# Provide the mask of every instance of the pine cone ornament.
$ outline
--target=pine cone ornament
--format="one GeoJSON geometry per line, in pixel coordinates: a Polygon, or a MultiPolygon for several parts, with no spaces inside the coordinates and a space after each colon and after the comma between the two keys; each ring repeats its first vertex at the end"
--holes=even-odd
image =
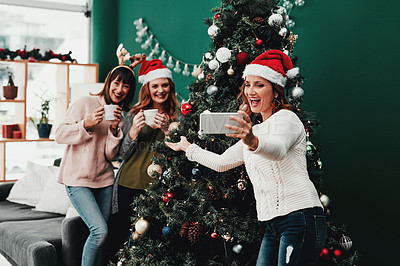
{"type": "Polygon", "coordinates": [[[182,237],[186,235],[187,234],[190,222],[189,221],[185,221],[182,225],[180,230],[179,235],[182,237]]]}
{"type": "Polygon", "coordinates": [[[211,80],[212,76],[211,72],[210,74],[207,75],[205,81],[208,82],[211,80]]]}
{"type": "Polygon", "coordinates": [[[191,222],[188,229],[188,240],[193,244],[199,241],[203,233],[203,227],[197,222],[191,222]]]}
{"type": "Polygon", "coordinates": [[[256,17],[251,21],[255,24],[260,24],[258,25],[253,25],[257,27],[260,25],[264,23],[264,19],[261,17],[256,17]]]}
{"type": "Polygon", "coordinates": [[[216,201],[216,200],[220,200],[222,196],[221,192],[216,188],[211,186],[209,186],[208,198],[211,200],[216,201]]]}

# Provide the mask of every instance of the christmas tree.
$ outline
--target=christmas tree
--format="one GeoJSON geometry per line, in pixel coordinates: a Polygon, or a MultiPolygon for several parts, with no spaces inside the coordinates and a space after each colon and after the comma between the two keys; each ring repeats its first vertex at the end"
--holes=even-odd
{"type": "MultiPolygon", "coordinates": [[[[175,152],[160,142],[152,147],[160,155],[153,158],[153,163],[148,169],[149,175],[153,176],[153,181],[147,189],[147,194],[135,199],[132,205],[136,215],[132,219],[132,235],[119,253],[119,264],[126,265],[255,265],[263,233],[256,216],[255,203],[251,184],[243,166],[235,168],[227,172],[219,173],[188,160],[183,152],[175,152]]],[[[205,20],[212,43],[210,50],[205,53],[201,64],[192,71],[196,79],[189,87],[190,93],[188,101],[182,104],[177,122],[171,123],[169,141],[179,141],[180,136],[186,136],[190,142],[195,143],[206,149],[220,154],[238,140],[224,135],[203,134],[199,133],[199,115],[204,112],[237,112],[239,105],[237,99],[245,65],[265,51],[271,49],[279,49],[288,54],[296,65],[297,57],[292,53],[297,36],[289,29],[295,25],[288,15],[293,5],[303,6],[303,0],[277,2],[273,0],[222,0],[220,7],[213,9],[213,17],[205,20]]],[[[329,219],[328,197],[321,192],[322,165],[319,146],[314,146],[310,140],[318,126],[318,121],[301,108],[303,76],[299,75],[286,84],[287,99],[297,110],[299,116],[303,122],[307,133],[307,158],[309,175],[321,195],[321,200],[326,208],[329,219]]],[[[321,252],[320,265],[354,265],[358,257],[356,252],[350,252],[351,240],[346,236],[344,227],[337,227],[329,221],[326,248],[321,252]]],[[[252,117],[253,125],[262,121],[256,115],[252,117]]]]}

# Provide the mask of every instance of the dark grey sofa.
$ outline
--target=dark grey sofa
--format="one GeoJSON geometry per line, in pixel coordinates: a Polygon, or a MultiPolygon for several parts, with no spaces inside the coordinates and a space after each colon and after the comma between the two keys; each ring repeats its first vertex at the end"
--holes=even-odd
{"type": "Polygon", "coordinates": [[[80,217],[65,218],[63,215],[52,213],[33,211],[31,206],[10,202],[6,200],[14,183],[13,181],[8,183],[0,183],[0,252],[12,265],[25,266],[75,266],[80,265],[81,258],[84,242],[88,235],[88,230],[80,217]]]}

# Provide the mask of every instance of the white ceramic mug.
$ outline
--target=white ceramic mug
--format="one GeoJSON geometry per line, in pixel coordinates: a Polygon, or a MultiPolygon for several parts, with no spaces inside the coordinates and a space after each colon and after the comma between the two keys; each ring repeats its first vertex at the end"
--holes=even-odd
{"type": "Polygon", "coordinates": [[[117,105],[112,105],[113,104],[109,105],[104,105],[104,109],[105,113],[104,112],[105,120],[114,120],[115,118],[114,113],[115,109],[116,111],[117,105]]]}
{"type": "Polygon", "coordinates": [[[149,126],[154,124],[154,118],[157,113],[158,113],[158,109],[148,109],[143,111],[144,112],[145,122],[149,126]]]}

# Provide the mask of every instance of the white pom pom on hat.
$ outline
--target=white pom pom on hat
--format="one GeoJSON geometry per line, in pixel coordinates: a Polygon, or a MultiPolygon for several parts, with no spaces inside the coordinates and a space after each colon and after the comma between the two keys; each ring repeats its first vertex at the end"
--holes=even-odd
{"type": "Polygon", "coordinates": [[[294,68],[291,59],[284,53],[282,51],[273,49],[274,50],[269,50],[258,56],[256,59],[246,66],[242,77],[244,78],[249,75],[259,76],[264,78],[271,82],[284,87],[288,78],[293,78],[299,74],[299,68],[294,68]]]}

